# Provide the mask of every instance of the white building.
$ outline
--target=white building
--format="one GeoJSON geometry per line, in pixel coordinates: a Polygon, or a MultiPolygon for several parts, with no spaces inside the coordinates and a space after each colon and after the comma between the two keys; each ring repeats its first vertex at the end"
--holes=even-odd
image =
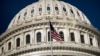
{"type": "Polygon", "coordinates": [[[94,27],[92,25],[88,19],[80,10],[68,3],[62,2],[64,1],[52,0],[39,0],[39,1],[30,5],[29,5],[23,9],[14,17],[9,25],[7,30],[0,36],[0,56],[50,56],[51,54],[50,44],[49,29],[49,19],[51,20],[52,24],[57,31],[62,37],[63,41],[64,42],[60,43],[53,39],[52,43],[53,49],[53,55],[56,56],[100,56],[100,31],[98,30],[94,27]]]}

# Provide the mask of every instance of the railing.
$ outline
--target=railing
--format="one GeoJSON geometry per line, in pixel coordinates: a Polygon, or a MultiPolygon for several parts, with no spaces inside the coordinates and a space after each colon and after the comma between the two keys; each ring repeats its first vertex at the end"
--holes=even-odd
{"type": "MultiPolygon", "coordinates": [[[[53,47],[70,47],[76,49],[74,48],[78,49],[82,49],[94,51],[96,52],[96,51],[100,53],[100,49],[96,47],[91,46],[87,44],[83,44],[74,42],[63,42],[61,43],[57,42],[53,42],[53,47]]],[[[5,52],[1,54],[0,53],[1,56],[5,54],[8,55],[19,52],[25,51],[25,50],[38,49],[48,47],[50,47],[50,42],[39,42],[41,43],[30,44],[16,48],[13,48],[12,50],[5,52]]]]}

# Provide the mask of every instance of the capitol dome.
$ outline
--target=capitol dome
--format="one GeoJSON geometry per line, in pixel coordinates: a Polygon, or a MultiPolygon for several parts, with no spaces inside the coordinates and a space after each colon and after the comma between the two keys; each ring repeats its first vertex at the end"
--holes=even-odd
{"type": "Polygon", "coordinates": [[[40,21],[48,20],[45,18],[49,18],[49,17],[54,19],[51,20],[59,20],[66,21],[67,23],[68,20],[75,21],[85,24],[90,25],[92,24],[90,22],[85,15],[79,10],[75,7],[68,3],[66,3],[62,1],[53,0],[49,0],[49,3],[48,0],[39,0],[41,1],[32,4],[28,6],[23,9],[14,17],[9,26],[8,29],[13,28],[17,26],[17,27],[20,26],[24,25],[28,23],[39,22],[40,24],[40,21]]]}
{"type": "Polygon", "coordinates": [[[62,43],[57,42],[54,38],[52,41],[53,55],[56,56],[99,56],[100,54],[100,31],[98,30],[94,27],[92,25],[88,18],[84,15],[84,13],[79,10],[79,9],[72,5],[68,3],[62,2],[64,1],[54,0],[38,0],[40,1],[31,4],[27,6],[17,13],[11,21],[7,29],[0,37],[0,56],[49,56],[51,55],[50,42],[50,32],[49,19],[56,30],[62,38],[63,39],[62,43]]]}

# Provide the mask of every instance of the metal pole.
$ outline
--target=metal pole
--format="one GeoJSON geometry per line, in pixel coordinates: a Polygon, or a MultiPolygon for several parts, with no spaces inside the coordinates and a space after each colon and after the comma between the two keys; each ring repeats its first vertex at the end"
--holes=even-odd
{"type": "Polygon", "coordinates": [[[52,40],[51,33],[50,24],[50,20],[49,18],[49,23],[50,35],[50,40],[51,52],[51,56],[53,56],[53,51],[52,40]]]}

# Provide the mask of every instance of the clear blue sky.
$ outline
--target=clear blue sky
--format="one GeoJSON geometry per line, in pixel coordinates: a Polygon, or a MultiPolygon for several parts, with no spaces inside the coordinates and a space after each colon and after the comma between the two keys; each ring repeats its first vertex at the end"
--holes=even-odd
{"type": "MultiPolygon", "coordinates": [[[[7,28],[12,18],[22,9],[28,5],[34,2],[39,1],[37,0],[0,0],[0,34],[4,32],[7,28]]],[[[100,30],[100,0],[61,0],[71,4],[75,6],[83,12],[89,19],[93,25],[94,26],[100,30]]]]}

